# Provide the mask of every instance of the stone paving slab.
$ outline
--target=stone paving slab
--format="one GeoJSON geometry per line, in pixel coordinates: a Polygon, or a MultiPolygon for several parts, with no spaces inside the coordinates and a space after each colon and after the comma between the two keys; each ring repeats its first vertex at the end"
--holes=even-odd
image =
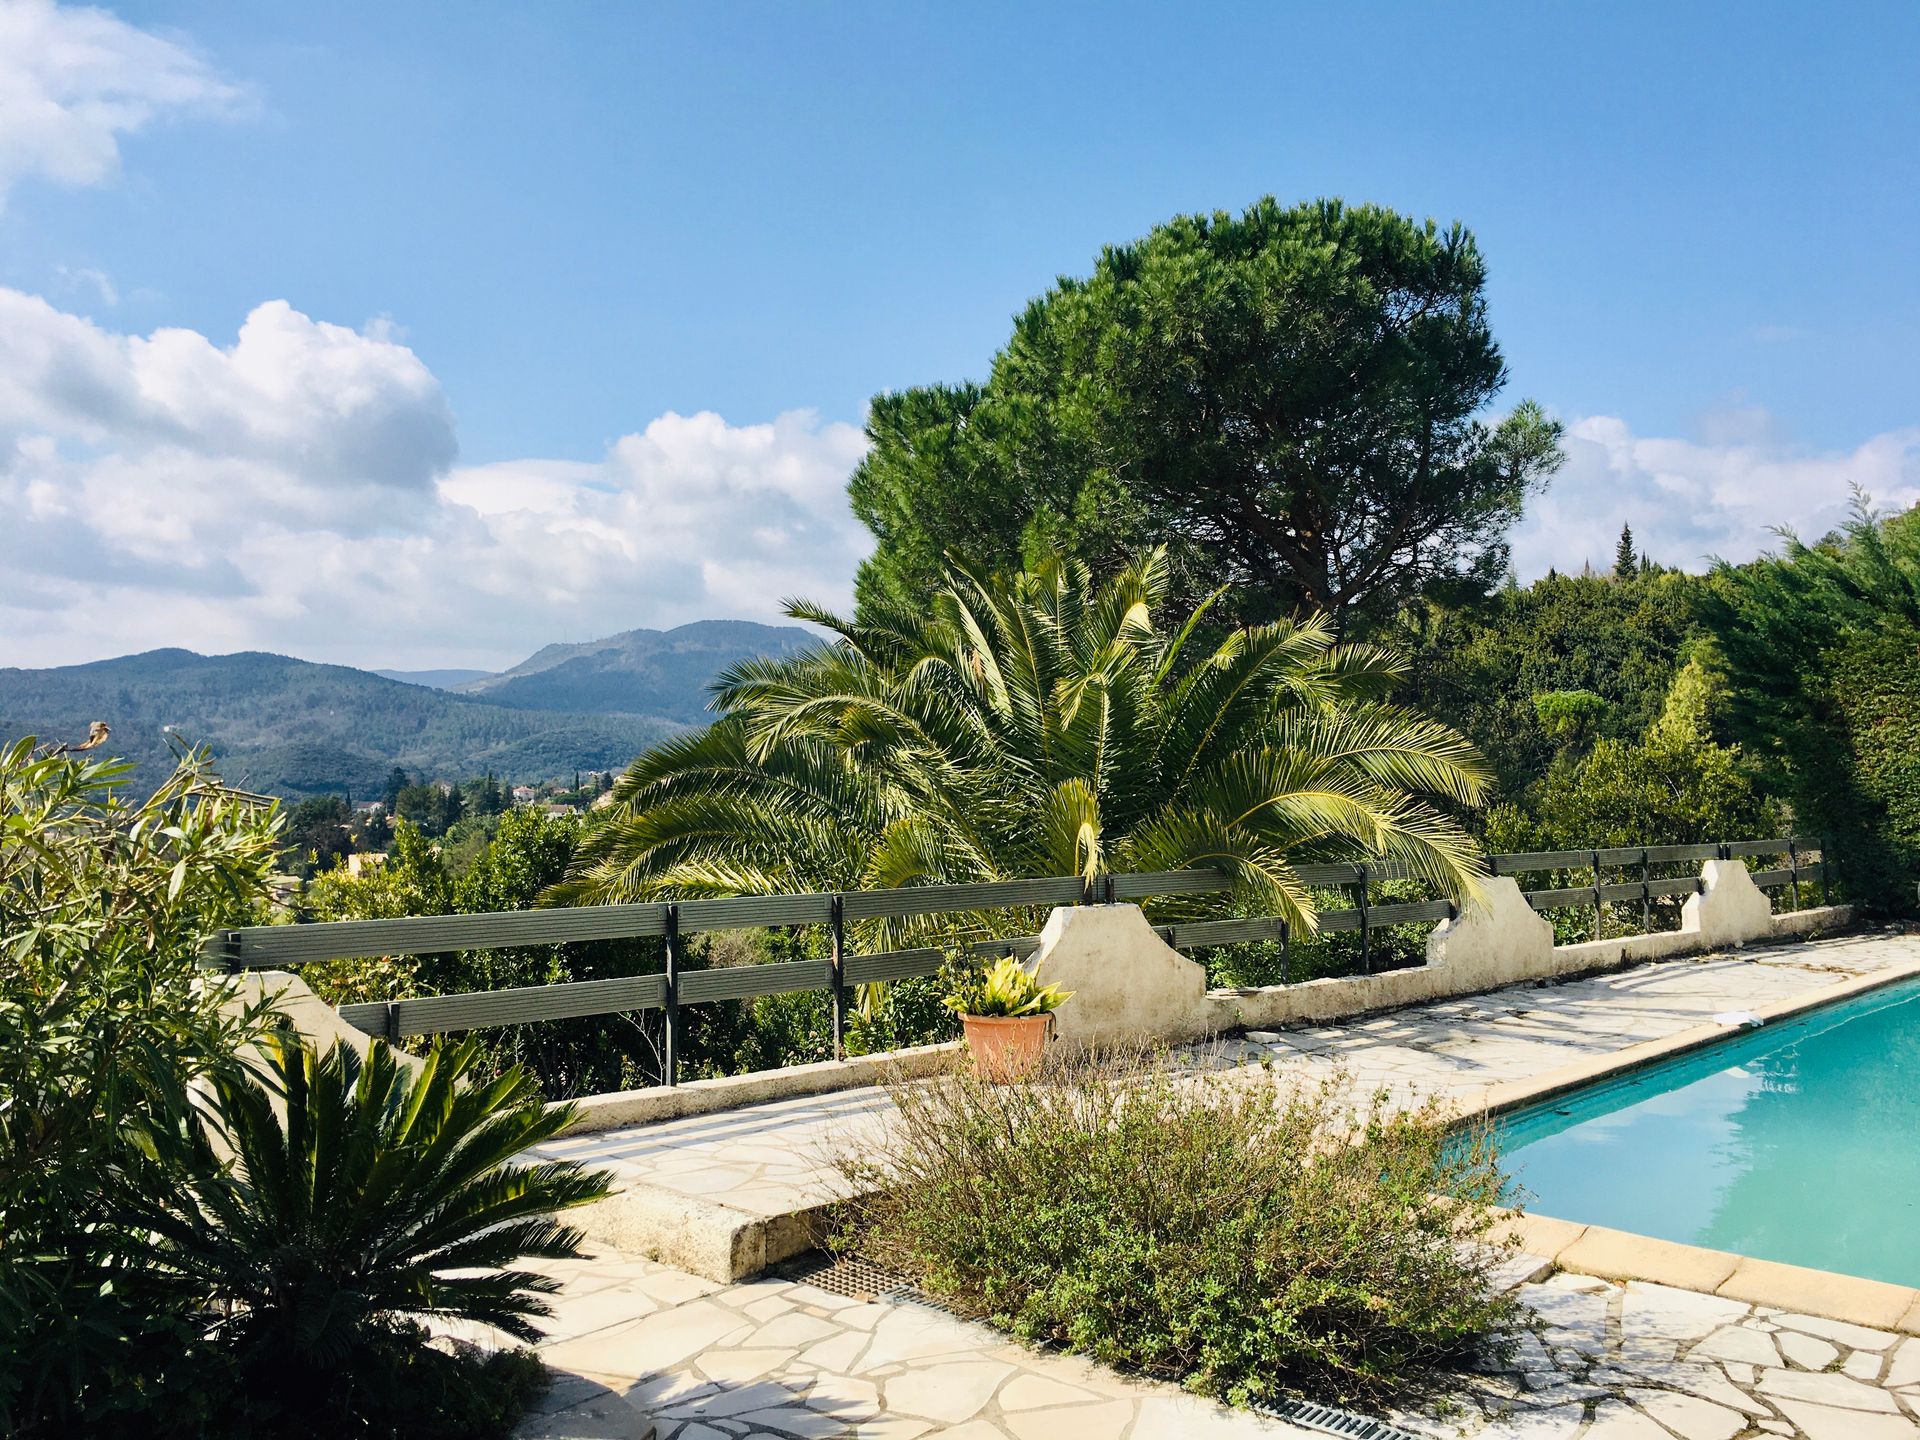
{"type": "Polygon", "coordinates": [[[854,1300],[803,1282],[768,1277],[726,1286],[602,1249],[583,1260],[545,1266],[564,1282],[540,1353],[560,1375],[540,1408],[519,1433],[528,1440],[645,1440],[650,1428],[663,1440],[820,1440],[828,1437],[960,1436],[967,1440],[1109,1440],[1156,1435],[1248,1440],[1298,1440],[1309,1431],[1224,1407],[1167,1386],[1124,1378],[1080,1358],[1028,1349],[991,1330],[921,1304],[854,1300]]]}
{"type": "MultiPolygon", "coordinates": [[[[1169,1440],[1190,1436],[1237,1440],[1301,1437],[1311,1432],[1108,1371],[1078,1357],[1029,1349],[989,1329],[917,1304],[847,1299],[810,1284],[771,1277],[727,1286],[599,1249],[583,1260],[548,1266],[564,1282],[541,1354],[560,1378],[521,1433],[525,1440],[645,1440],[651,1427],[661,1440],[821,1440],[831,1437],[959,1436],[971,1440],[1169,1440]]],[[[1433,1440],[1746,1440],[1770,1435],[1826,1440],[1920,1440],[1920,1339],[1643,1282],[1616,1283],[1565,1272],[1517,1286],[1540,1326],[1511,1352],[1468,1374],[1443,1408],[1379,1416],[1433,1440]]]]}
{"type": "MultiPolygon", "coordinates": [[[[1309,1075],[1333,1063],[1343,1067],[1359,1091],[1384,1090],[1404,1104],[1439,1095],[1471,1113],[1493,1092],[1703,1025],[1720,1013],[1778,1005],[1844,980],[1920,963],[1920,936],[1858,935],[1649,963],[1609,974],[1516,986],[1335,1024],[1249,1034],[1187,1051],[1194,1064],[1226,1068],[1267,1064],[1309,1075]]],[[[884,1087],[871,1086],[827,1095],[784,1099],[722,1112],[558,1138],[535,1153],[601,1167],[613,1175],[618,1194],[585,1212],[582,1223],[593,1237],[724,1280],[743,1278],[806,1248],[810,1231],[805,1219],[843,1194],[832,1155],[867,1145],[892,1110],[884,1087]]]]}

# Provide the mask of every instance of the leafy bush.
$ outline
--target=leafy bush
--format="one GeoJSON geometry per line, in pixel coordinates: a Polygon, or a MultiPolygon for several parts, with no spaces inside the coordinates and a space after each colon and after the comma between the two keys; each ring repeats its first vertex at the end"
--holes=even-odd
{"type": "Polygon", "coordinates": [[[531,1355],[444,1349],[406,1315],[452,1313],[522,1327],[548,1282],[501,1269],[519,1254],[559,1254],[565,1234],[534,1214],[586,1196],[598,1182],[565,1174],[501,1170],[500,1162],[562,1122],[538,1106],[524,1074],[483,1085],[461,1083],[474,1058],[464,1048],[429,1060],[426,1080],[401,1080],[383,1046],[364,1070],[342,1055],[322,1060],[271,1042],[265,1008],[236,1005],[225,981],[195,972],[196,950],[207,931],[260,919],[280,826],[273,806],[223,786],[201,755],[183,755],[176,773],[145,801],[126,797],[127,766],[24,742],[0,750],[0,1434],[19,1437],[379,1436],[505,1436],[543,1376],[531,1355]],[[275,1098],[250,1070],[265,1043],[275,1098]]]}
{"type": "Polygon", "coordinates": [[[1809,546],[1787,535],[1781,556],[1716,570],[1713,613],[1730,677],[1730,730],[1757,757],[1770,788],[1792,801],[1800,831],[1830,838],[1843,896],[1872,910],[1911,913],[1920,869],[1920,766],[1914,759],[1920,716],[1920,506],[1891,517],[1875,513],[1862,494],[1844,530],[1809,546]]]}
{"type": "Polygon", "coordinates": [[[1241,1403],[1291,1389],[1329,1397],[1375,1398],[1417,1385],[1518,1323],[1517,1301],[1495,1292],[1491,1270],[1505,1252],[1488,1243],[1502,1178],[1483,1138],[1454,1143],[1437,1109],[1393,1113],[1380,1097],[1354,1111],[1340,1099],[1339,1080],[1295,1090],[1264,1074],[1250,1084],[1198,1083],[1162,1056],[1076,1056],[1052,1059],[1037,1084],[996,1087],[957,1073],[894,1091],[899,1122],[873,1152],[841,1163],[863,1194],[842,1241],[935,1293],[1026,1338],[1054,1343],[1241,1403]]]}
{"type": "Polygon", "coordinates": [[[0,1225],[0,1432],[21,1436],[98,1432],[118,1413],[148,1404],[158,1361],[190,1346],[194,1330],[186,1301],[153,1285],[145,1236],[110,1205],[109,1186],[165,1187],[132,1138],[140,1128],[184,1116],[193,1084],[233,1070],[235,1049],[257,1030],[258,1015],[223,1010],[218,989],[197,982],[193,960],[200,940],[212,928],[247,921],[263,900],[278,841],[272,808],[223,787],[201,756],[185,756],[172,776],[143,801],[123,793],[130,767],[82,754],[38,751],[30,737],[0,750],[0,1225]]]}

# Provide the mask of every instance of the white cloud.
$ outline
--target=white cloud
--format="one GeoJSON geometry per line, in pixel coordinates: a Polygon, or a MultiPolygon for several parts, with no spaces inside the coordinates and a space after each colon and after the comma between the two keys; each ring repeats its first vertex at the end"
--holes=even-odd
{"type": "Polygon", "coordinates": [[[1851,451],[1815,451],[1794,444],[1764,411],[1744,410],[1707,418],[1697,439],[1635,435],[1625,420],[1607,415],[1581,419],[1567,427],[1568,462],[1544,496],[1535,500],[1513,539],[1515,568],[1524,580],[1539,576],[1551,566],[1565,572],[1608,567],[1623,523],[1631,525],[1639,549],[1665,565],[1701,571],[1713,556],[1741,562],[1778,547],[1774,527],[1785,526],[1812,540],[1844,521],[1854,485],[1866,490],[1878,509],[1898,510],[1920,503],[1920,426],[1876,435],[1851,451]]]}
{"type": "MultiPolygon", "coordinates": [[[[659,416],[589,461],[538,458],[460,465],[454,419],[437,379],[384,318],[358,331],[312,319],[279,300],[258,306],[226,343],[184,328],[123,335],[29,295],[0,288],[0,664],[55,665],[174,644],[209,651],[261,648],[368,666],[506,665],[546,643],[719,616],[779,620],[783,599],[798,594],[844,608],[868,538],[847,509],[843,484],[866,447],[859,429],[802,412],[743,426],[709,413],[659,416]]],[[[1515,534],[1515,559],[1523,576],[1609,563],[1623,521],[1661,562],[1699,569],[1710,554],[1743,560],[1773,546],[1776,523],[1818,536],[1843,518],[1853,483],[1887,507],[1920,504],[1920,428],[1887,432],[1844,454],[1796,448],[1763,411],[1718,416],[1693,439],[1638,436],[1618,417],[1588,417],[1569,426],[1569,463],[1515,534]]]]}
{"type": "Polygon", "coordinates": [[[662,415],[591,462],[533,459],[459,467],[453,419],[436,378],[384,320],[357,331],[313,320],[277,300],[254,309],[229,345],[181,328],[123,336],[22,293],[0,289],[0,576],[0,664],[52,665],[171,644],[216,651],[260,647],[355,664],[510,664],[544,643],[715,616],[779,619],[781,599],[796,593],[843,606],[867,538],[845,507],[844,480],[866,445],[859,429],[797,412],[760,425],[731,425],[715,414],[662,415]]]}
{"type": "Polygon", "coordinates": [[[14,183],[32,174],[69,186],[97,185],[118,173],[120,140],[169,115],[220,113],[236,107],[244,93],[181,43],[137,28],[100,9],[59,7],[48,0],[0,0],[0,207],[14,183]]]}

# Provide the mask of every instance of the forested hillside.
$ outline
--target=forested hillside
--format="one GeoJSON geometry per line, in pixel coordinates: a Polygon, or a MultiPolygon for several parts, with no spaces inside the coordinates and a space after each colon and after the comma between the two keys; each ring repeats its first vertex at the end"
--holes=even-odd
{"type": "Polygon", "coordinates": [[[112,729],[112,750],[157,776],[171,767],[167,731],[212,748],[229,782],[264,792],[292,796],[325,793],[377,796],[395,764],[428,777],[461,778],[490,771],[501,777],[533,780],[623,765],[645,746],[681,728],[660,717],[553,714],[509,708],[352,669],[257,652],[211,657],[173,648],[88,664],[44,670],[0,669],[0,733],[64,739],[83,738],[91,721],[104,719],[112,729]]]}
{"type": "Polygon", "coordinates": [[[583,643],[549,645],[508,671],[455,687],[497,705],[536,710],[659,716],[687,725],[702,725],[709,720],[707,686],[717,673],[745,659],[790,655],[819,642],[817,636],[796,626],[769,626],[743,621],[708,619],[664,631],[638,629],[583,643]]]}

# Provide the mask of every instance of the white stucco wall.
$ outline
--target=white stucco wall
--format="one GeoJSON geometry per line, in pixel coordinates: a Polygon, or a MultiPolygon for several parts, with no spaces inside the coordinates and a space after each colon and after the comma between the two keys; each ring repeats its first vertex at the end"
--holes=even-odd
{"type": "Polygon", "coordinates": [[[1744,864],[1737,861],[1707,861],[1702,871],[1703,891],[1686,901],[1680,930],[1555,947],[1551,925],[1534,911],[1512,877],[1492,877],[1458,918],[1440,922],[1430,934],[1425,965],[1371,975],[1320,979],[1286,986],[1207,991],[1201,966],[1168,948],[1134,905],[1062,908],[1053,912],[1032,962],[1046,978],[1077,993],[1059,1012],[1057,1032],[1063,1040],[1099,1040],[1150,1035],[1173,1042],[1236,1029],[1313,1023],[1674,955],[1735,948],[1745,943],[1844,925],[1852,916],[1847,906],[1775,915],[1744,864]]]}

